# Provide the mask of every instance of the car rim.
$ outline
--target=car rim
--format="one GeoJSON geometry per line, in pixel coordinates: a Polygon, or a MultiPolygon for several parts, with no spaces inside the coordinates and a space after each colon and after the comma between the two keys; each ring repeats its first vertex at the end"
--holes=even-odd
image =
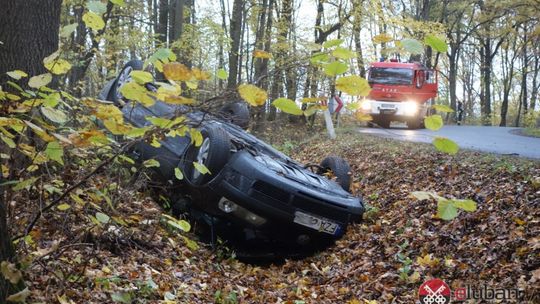
{"type": "MultiPolygon", "coordinates": [[[[210,149],[210,142],[209,138],[205,138],[199,149],[196,159],[197,163],[202,164],[200,165],[205,165],[206,161],[207,161],[210,149]]],[[[198,179],[201,175],[201,174],[195,167],[193,170],[193,178],[194,180],[198,179]]]]}
{"type": "Polygon", "coordinates": [[[123,96],[120,91],[121,87],[128,82],[132,80],[131,79],[130,73],[132,70],[133,69],[129,66],[125,68],[119,76],[118,79],[116,86],[116,91],[117,99],[121,99],[124,97],[123,96]]]}

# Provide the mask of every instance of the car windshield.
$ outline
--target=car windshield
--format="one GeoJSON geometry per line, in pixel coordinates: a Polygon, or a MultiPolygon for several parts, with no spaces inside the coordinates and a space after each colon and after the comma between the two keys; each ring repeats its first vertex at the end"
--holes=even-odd
{"type": "Polygon", "coordinates": [[[397,68],[377,68],[375,67],[370,69],[369,78],[369,83],[384,84],[412,85],[413,80],[413,69],[397,68]]]}

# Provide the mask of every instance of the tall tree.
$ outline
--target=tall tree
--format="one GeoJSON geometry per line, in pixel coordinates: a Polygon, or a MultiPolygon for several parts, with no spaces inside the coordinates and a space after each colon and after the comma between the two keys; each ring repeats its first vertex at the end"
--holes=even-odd
{"type": "Polygon", "coordinates": [[[233,6],[232,17],[230,21],[230,31],[231,47],[229,55],[229,71],[227,89],[235,89],[237,85],[238,74],[239,68],[239,52],[241,37],[243,20],[244,18],[243,13],[244,11],[245,1],[241,0],[234,0],[233,6]]]}
{"type": "MultiPolygon", "coordinates": [[[[42,62],[43,58],[54,52],[58,47],[58,41],[61,5],[62,0],[30,0],[26,1],[8,0],[2,2],[2,10],[0,10],[0,62],[0,86],[5,87],[6,79],[6,72],[17,69],[22,70],[31,75],[38,75],[45,72],[42,62]]],[[[0,186],[0,261],[10,261],[14,259],[12,246],[6,223],[6,208],[2,186],[0,186]]],[[[9,283],[5,281],[4,276],[0,274],[0,302],[4,303],[6,298],[13,290],[9,283]]]]}

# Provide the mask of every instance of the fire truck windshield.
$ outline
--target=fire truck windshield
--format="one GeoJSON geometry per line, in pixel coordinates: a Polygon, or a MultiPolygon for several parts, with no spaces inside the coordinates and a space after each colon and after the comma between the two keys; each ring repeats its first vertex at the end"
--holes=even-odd
{"type": "Polygon", "coordinates": [[[369,74],[369,83],[384,84],[411,85],[413,81],[414,70],[410,69],[400,68],[385,68],[371,67],[369,74]]]}

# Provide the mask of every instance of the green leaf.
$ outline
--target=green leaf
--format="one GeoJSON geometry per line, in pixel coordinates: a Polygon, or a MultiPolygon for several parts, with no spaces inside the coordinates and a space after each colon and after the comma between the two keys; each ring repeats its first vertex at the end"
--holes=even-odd
{"type": "Polygon", "coordinates": [[[38,89],[43,86],[45,86],[51,82],[52,80],[52,76],[50,73],[47,73],[35,76],[34,76],[29,79],[28,85],[29,87],[38,89]]]}
{"type": "Polygon", "coordinates": [[[142,84],[150,83],[154,81],[153,75],[149,73],[149,72],[137,70],[132,70],[130,73],[130,75],[137,83],[142,84]]]}
{"type": "Polygon", "coordinates": [[[124,0],[110,0],[110,2],[121,7],[125,6],[125,4],[124,0]]]}
{"type": "Polygon", "coordinates": [[[466,200],[452,200],[453,205],[457,208],[461,209],[465,211],[472,212],[477,210],[477,204],[475,201],[468,199],[464,199],[466,200]]]}
{"type": "Polygon", "coordinates": [[[341,45],[343,42],[343,40],[341,39],[335,39],[333,40],[329,40],[323,43],[323,47],[326,48],[330,48],[332,47],[341,45]]]}
{"type": "Polygon", "coordinates": [[[101,17],[97,14],[93,12],[88,12],[84,14],[82,18],[87,27],[95,31],[99,31],[105,27],[105,23],[101,17]]]}
{"type": "Polygon", "coordinates": [[[63,158],[62,158],[64,153],[63,148],[58,141],[53,141],[48,144],[46,149],[44,152],[46,156],[50,159],[55,161],[62,165],[64,165],[63,158]]]}
{"type": "Polygon", "coordinates": [[[432,108],[434,108],[436,111],[449,113],[454,112],[454,110],[448,106],[446,105],[433,105],[432,108]]]}
{"type": "Polygon", "coordinates": [[[221,68],[222,69],[219,69],[216,73],[216,77],[222,80],[226,80],[228,79],[228,75],[227,71],[221,68]]]}
{"type": "Polygon", "coordinates": [[[18,80],[25,77],[28,77],[28,74],[20,70],[13,70],[15,71],[10,71],[6,73],[8,76],[14,79],[18,80]]]}
{"type": "Polygon", "coordinates": [[[425,117],[424,122],[427,129],[435,131],[439,130],[443,125],[443,120],[441,116],[437,114],[433,115],[432,115],[425,117]]]}
{"type": "Polygon", "coordinates": [[[38,178],[39,177],[35,177],[25,180],[22,181],[16,184],[12,189],[14,191],[18,191],[26,188],[29,186],[33,185],[38,178]]]}
{"type": "Polygon", "coordinates": [[[130,293],[126,292],[116,292],[112,294],[111,295],[111,299],[115,302],[123,303],[127,304],[131,304],[132,302],[132,298],[130,293]]]}
{"type": "Polygon", "coordinates": [[[48,119],[56,123],[64,124],[67,120],[67,116],[63,111],[50,107],[43,106],[39,109],[41,109],[41,113],[48,119]]]}
{"type": "Polygon", "coordinates": [[[328,63],[329,59],[329,57],[327,53],[316,53],[312,55],[310,59],[310,62],[315,65],[328,63]]]}
{"type": "Polygon", "coordinates": [[[78,23],[74,23],[62,27],[62,28],[60,31],[60,37],[64,38],[68,38],[76,29],[78,27],[78,23]]]}
{"type": "Polygon", "coordinates": [[[61,204],[57,206],[57,209],[61,211],[64,211],[69,209],[72,207],[68,204],[64,204],[66,203],[62,204],[61,204]]]}
{"type": "Polygon", "coordinates": [[[207,167],[203,164],[201,164],[197,162],[193,162],[194,168],[202,174],[209,174],[211,173],[207,167]]]}
{"type": "Polygon", "coordinates": [[[63,59],[54,59],[56,60],[44,61],[44,66],[53,74],[57,75],[61,75],[66,73],[72,68],[71,64],[67,61],[63,59]]]}
{"type": "Polygon", "coordinates": [[[341,91],[353,96],[366,96],[370,93],[371,89],[367,80],[359,76],[355,75],[348,76],[342,77],[336,80],[336,88],[341,91]]]}
{"type": "Polygon", "coordinates": [[[95,214],[95,218],[101,223],[105,224],[109,222],[110,221],[110,217],[104,213],[98,212],[95,214]]]}
{"type": "Polygon", "coordinates": [[[358,57],[357,56],[357,54],[351,50],[339,47],[332,52],[332,54],[334,57],[346,60],[350,59],[358,57]]]}
{"type": "Polygon", "coordinates": [[[442,219],[445,220],[451,220],[457,217],[457,210],[452,201],[445,199],[439,199],[438,201],[437,212],[437,216],[442,219]]]}
{"type": "Polygon", "coordinates": [[[199,248],[198,244],[194,241],[190,239],[185,236],[182,236],[185,242],[187,247],[191,250],[198,250],[199,248]]]}
{"type": "Polygon", "coordinates": [[[342,74],[346,72],[348,68],[348,64],[337,61],[336,61],[329,63],[324,66],[324,72],[329,76],[334,76],[342,74]]]}
{"type": "Polygon", "coordinates": [[[303,112],[294,101],[286,98],[278,98],[272,102],[272,105],[277,108],[286,113],[296,115],[301,115],[304,113],[303,112]]]}
{"type": "Polygon", "coordinates": [[[160,167],[160,165],[159,161],[158,161],[154,159],[149,159],[145,161],[144,160],[143,165],[148,168],[155,167],[160,167]]]}
{"type": "Polygon", "coordinates": [[[448,48],[448,46],[444,40],[436,36],[427,34],[424,40],[425,44],[431,47],[435,50],[439,52],[443,53],[447,52],[448,48]]]}
{"type": "Polygon", "coordinates": [[[432,192],[422,191],[415,191],[410,194],[416,198],[416,199],[421,200],[427,200],[432,198],[433,197],[433,193],[432,192]]]}
{"type": "Polygon", "coordinates": [[[433,142],[433,144],[436,148],[438,150],[442,152],[447,153],[451,155],[455,155],[458,151],[459,150],[459,146],[453,141],[447,138],[441,137],[436,137],[433,142]]]}
{"type": "Polygon", "coordinates": [[[183,180],[184,177],[183,174],[179,168],[178,167],[174,169],[175,173],[175,177],[179,180],[183,180]]]}
{"type": "Polygon", "coordinates": [[[8,147],[12,149],[16,148],[17,144],[11,138],[4,135],[5,134],[0,134],[0,139],[5,142],[8,146],[8,147]]]}
{"type": "Polygon", "coordinates": [[[405,50],[406,51],[412,54],[421,54],[424,52],[424,48],[422,44],[418,40],[410,38],[403,38],[400,43],[405,50]]]}
{"type": "Polygon", "coordinates": [[[88,2],[87,2],[86,6],[90,11],[95,13],[99,15],[101,15],[106,12],[107,9],[106,4],[100,1],[90,1],[88,2]]]}
{"type": "Polygon", "coordinates": [[[167,223],[172,226],[180,230],[185,232],[189,232],[191,228],[190,224],[187,221],[183,220],[168,220],[167,223]]]}

